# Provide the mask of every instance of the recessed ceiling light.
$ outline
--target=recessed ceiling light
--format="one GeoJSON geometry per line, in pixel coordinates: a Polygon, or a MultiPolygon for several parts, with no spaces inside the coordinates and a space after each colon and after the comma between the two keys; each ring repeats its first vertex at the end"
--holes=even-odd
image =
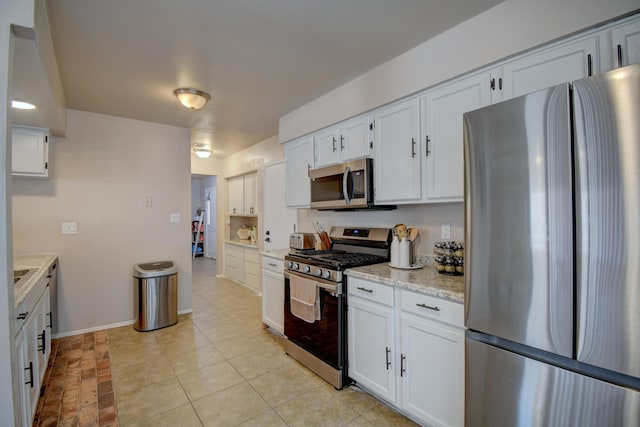
{"type": "Polygon", "coordinates": [[[11,106],[16,109],[31,110],[35,109],[36,107],[35,105],[27,102],[15,100],[12,100],[11,106]]]}
{"type": "Polygon", "coordinates": [[[205,92],[196,89],[190,88],[179,88],[174,90],[174,94],[178,99],[182,105],[190,109],[199,109],[203,107],[210,100],[210,95],[205,92]]]}

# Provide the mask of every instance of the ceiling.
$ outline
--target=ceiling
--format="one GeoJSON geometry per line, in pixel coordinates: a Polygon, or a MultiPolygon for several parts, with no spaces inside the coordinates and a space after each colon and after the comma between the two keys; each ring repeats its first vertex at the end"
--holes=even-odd
{"type": "Polygon", "coordinates": [[[67,108],[190,128],[192,142],[210,145],[216,157],[226,157],[278,133],[278,118],[375,67],[497,4],[503,0],[137,0],[48,0],[47,4],[54,46],[67,108]],[[174,97],[173,90],[179,87],[193,87],[209,93],[212,99],[202,110],[194,111],[182,107],[174,97]]]}

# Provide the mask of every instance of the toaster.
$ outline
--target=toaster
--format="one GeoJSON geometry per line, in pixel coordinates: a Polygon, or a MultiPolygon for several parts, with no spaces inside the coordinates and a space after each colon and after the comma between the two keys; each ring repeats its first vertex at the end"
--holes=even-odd
{"type": "Polygon", "coordinates": [[[315,241],[314,234],[312,233],[295,232],[290,234],[289,241],[289,248],[294,249],[300,250],[307,249],[313,249],[315,241]]]}

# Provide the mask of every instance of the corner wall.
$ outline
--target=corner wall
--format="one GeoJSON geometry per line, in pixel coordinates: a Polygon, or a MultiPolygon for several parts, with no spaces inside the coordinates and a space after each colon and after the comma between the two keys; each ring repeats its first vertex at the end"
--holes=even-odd
{"type": "Polygon", "coordinates": [[[132,266],[137,263],[164,260],[176,261],[179,271],[178,311],[191,311],[191,249],[190,234],[191,206],[189,148],[189,130],[175,127],[72,110],[67,110],[67,138],[52,138],[50,150],[51,173],[49,180],[13,179],[13,214],[14,254],[57,253],[60,259],[58,289],[59,335],[65,335],[71,332],[104,327],[119,323],[130,322],[134,319],[132,266]],[[74,235],[61,235],[61,222],[77,222],[78,233],[74,235]],[[180,213],[180,224],[169,223],[169,213],[180,213]],[[144,196],[152,196],[152,207],[144,207],[144,196]]]}

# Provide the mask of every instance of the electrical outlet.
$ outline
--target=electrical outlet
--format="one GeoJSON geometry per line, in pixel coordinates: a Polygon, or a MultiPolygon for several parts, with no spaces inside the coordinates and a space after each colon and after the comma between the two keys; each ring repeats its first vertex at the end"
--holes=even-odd
{"type": "Polygon", "coordinates": [[[170,216],[170,223],[180,223],[181,221],[181,214],[179,213],[171,213],[170,216]]]}
{"type": "Polygon", "coordinates": [[[144,199],[144,206],[147,207],[152,207],[152,197],[150,196],[145,196],[144,199]]]}
{"type": "Polygon", "coordinates": [[[77,234],[77,223],[75,222],[63,222],[61,228],[61,230],[62,234],[77,234]]]}
{"type": "Polygon", "coordinates": [[[451,237],[451,228],[450,224],[442,224],[441,227],[441,238],[447,240],[449,240],[451,237]]]}

